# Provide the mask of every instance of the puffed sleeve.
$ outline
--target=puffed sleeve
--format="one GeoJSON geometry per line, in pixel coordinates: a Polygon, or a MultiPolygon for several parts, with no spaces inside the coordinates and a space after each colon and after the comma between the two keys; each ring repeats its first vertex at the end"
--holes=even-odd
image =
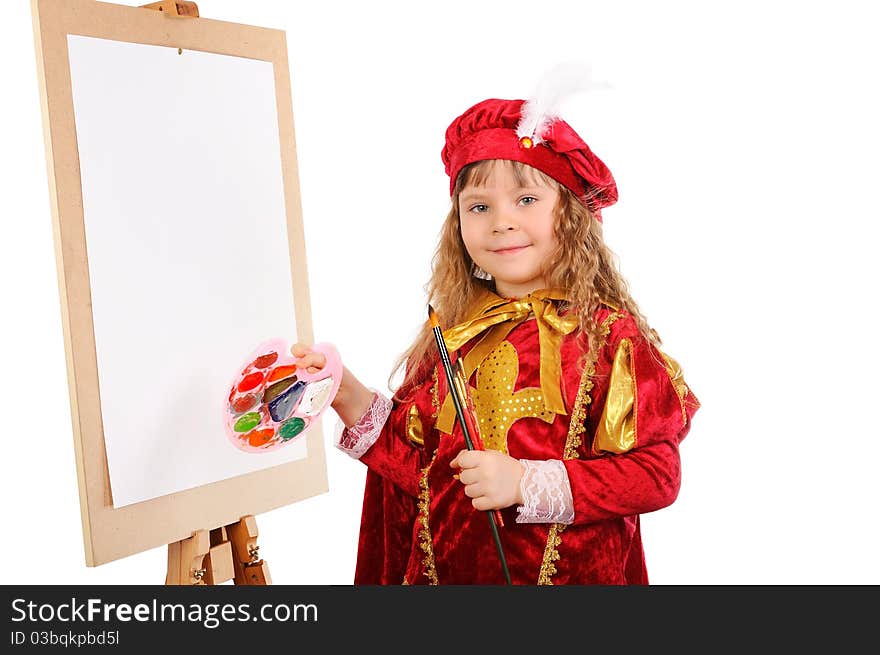
{"type": "Polygon", "coordinates": [[[671,504],[677,498],[681,477],[679,444],[689,431],[692,418],[700,404],[686,383],[678,363],[636,332],[624,330],[608,345],[602,385],[597,385],[597,393],[587,426],[591,456],[585,459],[564,460],[571,488],[574,511],[573,523],[586,523],[618,516],[628,516],[654,511],[671,504]]]}
{"type": "Polygon", "coordinates": [[[397,486],[409,495],[419,496],[419,477],[421,470],[426,464],[424,440],[431,423],[433,388],[436,379],[431,373],[427,373],[422,382],[407,390],[399,390],[391,401],[391,410],[376,441],[358,458],[371,470],[397,486]]]}

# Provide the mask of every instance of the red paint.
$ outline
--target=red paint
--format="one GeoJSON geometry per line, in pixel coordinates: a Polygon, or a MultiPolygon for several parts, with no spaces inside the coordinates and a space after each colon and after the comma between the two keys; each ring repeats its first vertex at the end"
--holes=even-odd
{"type": "Polygon", "coordinates": [[[233,410],[237,413],[244,413],[255,407],[258,401],[256,396],[253,394],[249,394],[238,398],[232,403],[233,410]]]}
{"type": "Polygon", "coordinates": [[[261,369],[266,368],[274,363],[278,358],[278,354],[275,352],[271,352],[261,356],[254,360],[253,365],[256,368],[261,369]]]}
{"type": "Polygon", "coordinates": [[[259,447],[264,445],[274,437],[274,429],[258,429],[260,430],[255,430],[249,433],[248,438],[249,444],[254,447],[259,447]]]}
{"type": "Polygon", "coordinates": [[[280,366],[274,369],[270,372],[268,377],[268,381],[273,381],[282,379],[287,377],[293,374],[298,368],[294,365],[287,365],[283,366],[280,366]]]}
{"type": "Polygon", "coordinates": [[[238,391],[243,392],[249,391],[255,388],[263,382],[264,374],[260,372],[256,372],[248,375],[238,384],[238,391]]]}

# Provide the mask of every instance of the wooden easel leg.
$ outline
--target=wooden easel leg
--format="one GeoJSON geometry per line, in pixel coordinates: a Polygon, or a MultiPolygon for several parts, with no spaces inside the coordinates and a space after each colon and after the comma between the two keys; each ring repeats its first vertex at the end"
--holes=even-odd
{"type": "Polygon", "coordinates": [[[175,542],[168,545],[167,562],[167,570],[165,582],[166,585],[180,585],[179,576],[181,550],[181,542],[175,542]]]}
{"type": "Polygon", "coordinates": [[[210,531],[210,549],[205,559],[205,582],[209,585],[216,585],[234,578],[234,571],[231,545],[227,538],[227,534],[224,526],[210,531]]]}
{"type": "Polygon", "coordinates": [[[236,585],[270,585],[271,581],[267,563],[258,556],[259,547],[256,542],[258,535],[258,531],[254,515],[247,515],[237,522],[226,526],[226,530],[231,544],[233,563],[235,573],[234,580],[236,585]]]}
{"type": "Polygon", "coordinates": [[[198,530],[189,538],[168,545],[168,561],[165,585],[215,585],[232,579],[236,585],[270,585],[271,581],[267,563],[259,558],[257,540],[258,532],[254,516],[248,515],[235,523],[212,530],[198,530]]]}
{"type": "Polygon", "coordinates": [[[168,545],[168,560],[166,578],[166,585],[206,585],[204,578],[207,571],[204,560],[210,549],[209,533],[205,530],[199,530],[191,537],[168,545]]]}

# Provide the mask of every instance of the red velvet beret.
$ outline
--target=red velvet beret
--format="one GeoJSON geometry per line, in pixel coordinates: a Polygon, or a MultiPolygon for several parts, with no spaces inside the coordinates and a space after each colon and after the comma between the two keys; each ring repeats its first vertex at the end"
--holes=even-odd
{"type": "Polygon", "coordinates": [[[616,184],[609,169],[566,122],[558,118],[552,118],[530,136],[521,136],[517,133],[522,117],[523,100],[487,99],[471,107],[453,121],[446,130],[445,143],[441,156],[447,173],[450,177],[450,193],[452,195],[458,174],[464,166],[477,161],[491,159],[507,159],[527,164],[545,173],[570,190],[588,206],[601,222],[601,209],[615,203],[618,197],[616,184]]]}

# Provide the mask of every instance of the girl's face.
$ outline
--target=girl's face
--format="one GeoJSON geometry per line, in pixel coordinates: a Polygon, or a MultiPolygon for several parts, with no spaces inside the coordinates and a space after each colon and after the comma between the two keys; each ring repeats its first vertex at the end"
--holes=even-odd
{"type": "Polygon", "coordinates": [[[468,185],[462,189],[458,199],[461,235],[468,253],[473,261],[495,279],[497,293],[505,298],[522,297],[533,291],[547,287],[541,269],[557,246],[554,230],[554,210],[559,194],[558,190],[535,182],[522,187],[518,184],[510,163],[494,159],[490,164],[489,174],[483,186],[468,185]]]}

